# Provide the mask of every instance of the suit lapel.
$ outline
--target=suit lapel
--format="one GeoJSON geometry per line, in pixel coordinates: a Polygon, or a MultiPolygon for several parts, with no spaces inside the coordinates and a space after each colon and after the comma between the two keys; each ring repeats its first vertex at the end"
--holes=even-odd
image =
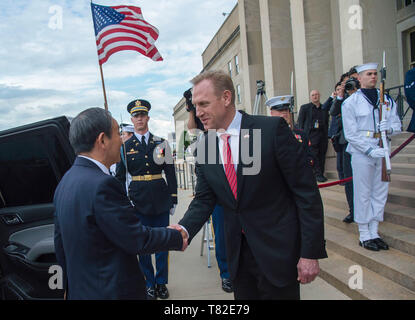
{"type": "Polygon", "coordinates": [[[239,202],[240,200],[245,181],[245,177],[243,174],[243,169],[245,165],[242,161],[242,147],[246,148],[246,140],[249,139],[249,148],[246,152],[253,150],[253,125],[252,116],[242,112],[241,128],[239,138],[239,153],[238,157],[237,176],[237,201],[239,202]]]}

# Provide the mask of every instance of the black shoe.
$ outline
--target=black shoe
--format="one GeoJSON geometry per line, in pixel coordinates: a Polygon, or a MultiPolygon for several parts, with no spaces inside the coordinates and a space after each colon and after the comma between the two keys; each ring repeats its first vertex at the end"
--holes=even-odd
{"type": "Polygon", "coordinates": [[[320,175],[316,177],[316,180],[321,183],[328,181],[328,179],[322,175],[320,175]]]}
{"type": "Polygon", "coordinates": [[[146,290],[147,300],[156,300],[156,295],[154,287],[146,287],[146,290]]]}
{"type": "Polygon", "coordinates": [[[347,223],[349,224],[354,222],[354,219],[352,214],[350,214],[346,216],[343,220],[343,222],[347,223]]]}
{"type": "Polygon", "coordinates": [[[223,280],[222,278],[222,288],[225,292],[230,293],[234,291],[233,288],[232,281],[229,279],[224,278],[223,280]]]}
{"type": "Polygon", "coordinates": [[[368,250],[375,251],[379,251],[379,247],[378,246],[374,240],[366,240],[368,241],[359,242],[359,245],[368,250]]]}
{"type": "Polygon", "coordinates": [[[383,239],[379,238],[377,238],[373,240],[381,250],[389,250],[389,246],[385,243],[383,239]]]}
{"type": "Polygon", "coordinates": [[[165,299],[169,298],[169,292],[165,284],[157,284],[156,287],[156,296],[161,299],[165,299]]]}

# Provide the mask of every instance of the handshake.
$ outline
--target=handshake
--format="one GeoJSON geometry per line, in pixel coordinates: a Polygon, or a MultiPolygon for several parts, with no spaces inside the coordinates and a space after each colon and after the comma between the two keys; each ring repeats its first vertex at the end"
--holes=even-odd
{"type": "Polygon", "coordinates": [[[184,252],[188,245],[188,241],[189,237],[188,232],[181,226],[177,224],[174,224],[169,226],[166,228],[173,229],[174,229],[180,232],[182,236],[183,240],[182,252],[183,250],[184,252]]]}

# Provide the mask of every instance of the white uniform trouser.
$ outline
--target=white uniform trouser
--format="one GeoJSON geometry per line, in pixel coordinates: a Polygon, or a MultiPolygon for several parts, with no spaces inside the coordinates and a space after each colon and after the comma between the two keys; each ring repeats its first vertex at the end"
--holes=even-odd
{"type": "Polygon", "coordinates": [[[366,241],[372,239],[378,238],[378,226],[379,222],[383,221],[384,209],[387,199],[389,183],[381,181],[382,169],[382,158],[375,159],[360,153],[352,153],[352,160],[354,200],[354,220],[359,225],[360,241],[366,241]]]}

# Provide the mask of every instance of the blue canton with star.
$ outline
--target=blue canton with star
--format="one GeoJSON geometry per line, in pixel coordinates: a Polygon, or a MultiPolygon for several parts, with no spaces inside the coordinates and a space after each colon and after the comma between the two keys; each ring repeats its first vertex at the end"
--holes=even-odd
{"type": "Polygon", "coordinates": [[[118,12],[111,7],[98,5],[91,3],[91,8],[93,15],[93,20],[94,24],[95,34],[97,36],[99,32],[107,26],[120,23],[125,17],[125,15],[118,12]]]}

